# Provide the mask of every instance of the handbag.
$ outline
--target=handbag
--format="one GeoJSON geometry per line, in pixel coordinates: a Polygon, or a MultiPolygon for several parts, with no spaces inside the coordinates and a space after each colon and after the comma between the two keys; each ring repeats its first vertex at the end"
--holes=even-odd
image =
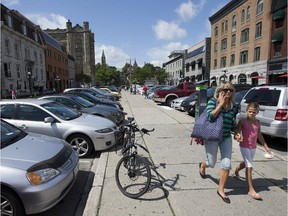
{"type": "Polygon", "coordinates": [[[212,122],[208,120],[208,117],[205,109],[202,113],[196,120],[193,128],[192,131],[191,137],[199,139],[202,139],[212,141],[220,141],[222,140],[223,130],[223,117],[221,113],[219,114],[217,118],[213,121],[212,122]]]}

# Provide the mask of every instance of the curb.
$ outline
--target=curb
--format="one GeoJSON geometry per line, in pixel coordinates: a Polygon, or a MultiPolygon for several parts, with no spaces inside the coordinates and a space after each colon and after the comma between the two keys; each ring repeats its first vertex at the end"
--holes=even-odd
{"type": "Polygon", "coordinates": [[[89,179],[94,178],[91,190],[90,191],[86,204],[83,214],[83,216],[95,216],[97,215],[99,204],[100,206],[102,192],[105,176],[109,152],[105,152],[101,153],[100,158],[97,164],[93,162],[93,165],[91,169],[91,174],[90,172],[89,179]]]}

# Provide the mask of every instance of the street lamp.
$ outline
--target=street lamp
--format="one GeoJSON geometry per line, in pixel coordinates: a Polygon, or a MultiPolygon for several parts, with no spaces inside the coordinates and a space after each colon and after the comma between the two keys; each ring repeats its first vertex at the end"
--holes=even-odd
{"type": "Polygon", "coordinates": [[[30,97],[32,97],[32,83],[31,82],[33,78],[32,74],[29,70],[27,73],[27,74],[29,89],[30,97]]]}

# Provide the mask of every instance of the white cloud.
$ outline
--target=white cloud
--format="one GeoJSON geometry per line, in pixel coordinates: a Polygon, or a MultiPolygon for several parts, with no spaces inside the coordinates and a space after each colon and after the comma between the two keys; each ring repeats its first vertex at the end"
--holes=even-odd
{"type": "Polygon", "coordinates": [[[182,20],[186,22],[188,21],[197,15],[202,8],[203,6],[206,2],[206,0],[201,0],[199,4],[197,5],[194,4],[190,1],[182,3],[179,7],[175,10],[178,15],[182,20]]]}
{"type": "Polygon", "coordinates": [[[121,48],[110,45],[105,45],[103,44],[99,46],[95,46],[95,62],[96,64],[100,62],[101,62],[102,51],[104,50],[104,52],[106,59],[106,63],[111,66],[114,66],[118,68],[122,68],[125,64],[127,61],[128,63],[130,58],[128,54],[124,52],[121,48]]]}
{"type": "Polygon", "coordinates": [[[161,47],[156,47],[152,48],[147,52],[147,56],[152,60],[149,62],[155,66],[163,67],[162,66],[162,64],[168,61],[169,59],[168,57],[172,51],[177,50],[183,50],[188,48],[190,46],[187,44],[183,44],[179,42],[172,42],[165,45],[161,47]]]}
{"type": "Polygon", "coordinates": [[[2,0],[1,3],[6,6],[10,6],[19,4],[19,1],[21,0],[2,0]]]}
{"type": "Polygon", "coordinates": [[[152,27],[156,35],[157,39],[170,40],[172,40],[176,38],[181,38],[186,36],[186,31],[178,26],[176,23],[172,22],[170,22],[170,23],[163,20],[159,20],[156,25],[152,27]]]}
{"type": "Polygon", "coordinates": [[[43,14],[25,14],[26,17],[33,22],[38,25],[43,29],[48,29],[46,28],[53,29],[58,29],[56,28],[65,29],[66,27],[66,23],[68,20],[68,19],[61,15],[52,13],[47,15],[43,14]]]}

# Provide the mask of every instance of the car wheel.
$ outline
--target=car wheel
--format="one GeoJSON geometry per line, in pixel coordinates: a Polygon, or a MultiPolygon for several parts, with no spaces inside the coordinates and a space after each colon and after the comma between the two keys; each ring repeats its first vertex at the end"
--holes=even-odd
{"type": "Polygon", "coordinates": [[[75,134],[71,136],[67,139],[67,141],[76,152],[78,152],[80,158],[84,158],[89,156],[87,155],[90,155],[93,149],[93,144],[89,137],[85,136],[87,135],[79,134],[75,134]]]}
{"type": "Polygon", "coordinates": [[[15,215],[20,216],[24,216],[24,209],[22,204],[16,195],[14,195],[14,193],[2,187],[1,190],[1,215],[9,215],[13,216],[15,215]]]}
{"type": "Polygon", "coordinates": [[[166,99],[166,101],[165,105],[169,107],[171,107],[172,101],[177,98],[174,97],[170,97],[166,99]]]}

